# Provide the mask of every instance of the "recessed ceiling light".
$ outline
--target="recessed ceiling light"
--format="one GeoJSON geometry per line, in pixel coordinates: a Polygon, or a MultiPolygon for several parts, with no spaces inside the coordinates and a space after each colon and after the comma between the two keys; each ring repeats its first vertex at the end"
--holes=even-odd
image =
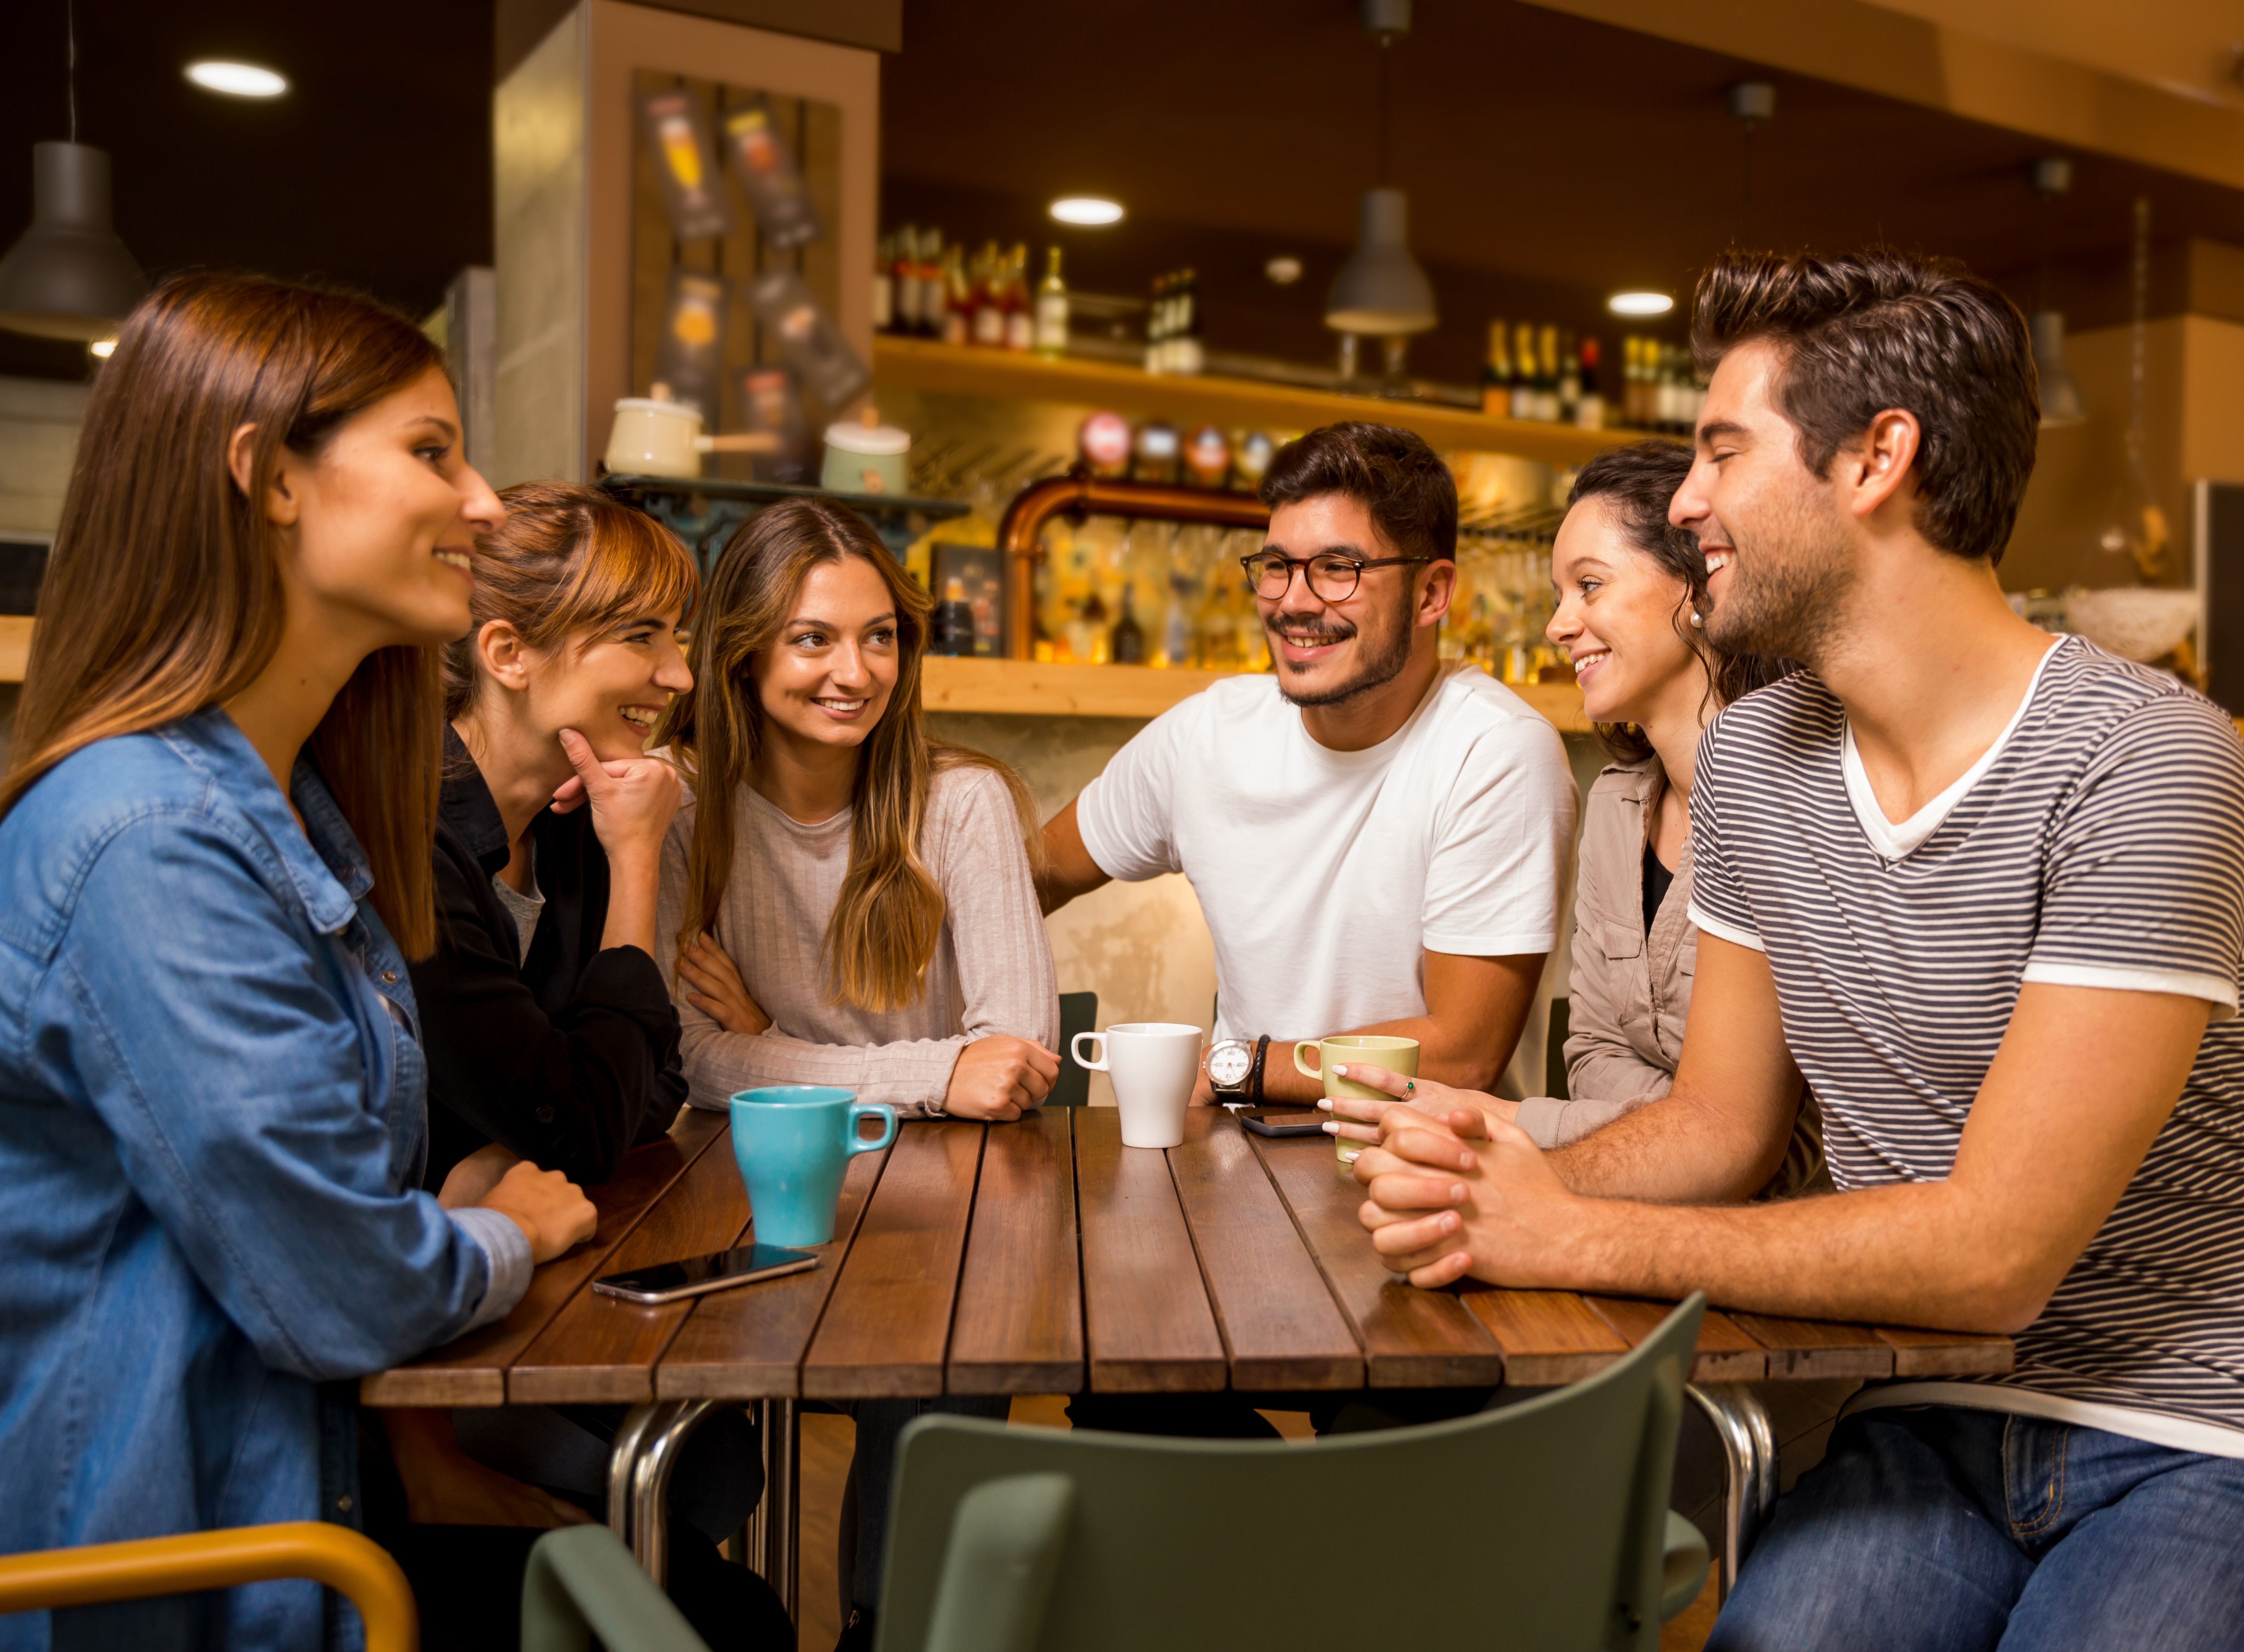
{"type": "Polygon", "coordinates": [[[280,73],[261,66],[237,62],[206,60],[190,64],[185,71],[187,79],[206,89],[226,95],[257,98],[278,97],[287,91],[290,84],[280,73]]]}
{"type": "Polygon", "coordinates": [[[1279,255],[1271,259],[1266,263],[1265,271],[1267,279],[1275,285],[1287,286],[1299,280],[1303,273],[1302,260],[1294,255],[1279,255]]]}
{"type": "Polygon", "coordinates": [[[1069,196],[1054,200],[1050,206],[1051,216],[1060,222],[1085,226],[1106,226],[1119,221],[1125,216],[1122,204],[1109,199],[1093,196],[1069,196]]]}
{"type": "Polygon", "coordinates": [[[1649,290],[1632,290],[1615,293],[1608,299],[1608,308],[1612,314],[1627,316],[1649,316],[1668,314],[1673,307],[1674,300],[1670,294],[1649,290]]]}

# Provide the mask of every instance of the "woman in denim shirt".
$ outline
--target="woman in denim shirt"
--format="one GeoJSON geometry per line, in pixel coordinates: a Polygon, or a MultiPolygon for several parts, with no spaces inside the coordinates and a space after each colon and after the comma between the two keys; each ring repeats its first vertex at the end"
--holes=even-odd
{"type": "MultiPolygon", "coordinates": [[[[0,1550],[19,1551],[293,1519],[357,1520],[352,1379],[505,1314],[541,1262],[590,1234],[592,1209],[561,1176],[523,1164],[467,1209],[419,1191],[424,1078],[405,962],[433,944],[429,860],[440,758],[436,646],[467,628],[473,537],[501,519],[497,500],[460,456],[456,409],[436,351],[409,322],[366,301],[253,278],[196,275],[166,282],[128,320],[94,388],[50,565],[0,806],[0,1447],[11,1491],[0,1503],[0,1550]]],[[[0,1648],[301,1648],[356,1643],[358,1618],[312,1583],[290,1581],[183,1597],[0,1618],[0,1648]]]]}

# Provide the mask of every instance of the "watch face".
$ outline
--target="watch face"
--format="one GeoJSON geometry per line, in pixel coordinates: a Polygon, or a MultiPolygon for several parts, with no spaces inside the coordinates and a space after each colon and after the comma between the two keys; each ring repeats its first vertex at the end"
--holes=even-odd
{"type": "Polygon", "coordinates": [[[1207,1071],[1212,1084],[1222,1087],[1235,1087],[1243,1082],[1252,1067],[1252,1047],[1237,1041],[1226,1041],[1213,1047],[1207,1059],[1207,1071]]]}

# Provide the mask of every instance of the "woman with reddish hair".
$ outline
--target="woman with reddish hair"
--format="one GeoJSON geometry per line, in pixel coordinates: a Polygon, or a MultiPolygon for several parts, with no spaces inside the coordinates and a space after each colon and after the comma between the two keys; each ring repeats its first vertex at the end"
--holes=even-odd
{"type": "MultiPolygon", "coordinates": [[[[364,300],[255,278],[203,274],[166,281],[129,317],[94,387],[48,570],[0,808],[0,1443],[12,1494],[0,1503],[0,1550],[22,1551],[280,1521],[359,1519],[351,1413],[355,1379],[504,1315],[526,1289],[531,1268],[590,1236],[595,1212],[565,1177],[524,1163],[453,1210],[421,1188],[423,1067],[407,964],[435,943],[429,853],[442,751],[437,647],[468,629],[474,540],[501,522],[500,502],[461,456],[458,414],[438,354],[410,322],[364,300]]],[[[304,1581],[0,1619],[0,1646],[306,1648],[356,1640],[357,1622],[304,1581]]]]}

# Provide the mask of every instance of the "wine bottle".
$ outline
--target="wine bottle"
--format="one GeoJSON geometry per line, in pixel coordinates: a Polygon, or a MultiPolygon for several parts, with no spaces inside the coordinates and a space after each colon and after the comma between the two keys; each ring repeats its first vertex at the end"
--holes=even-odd
{"type": "Polygon", "coordinates": [[[877,240],[871,288],[872,326],[875,331],[883,333],[893,330],[895,323],[894,290],[895,287],[892,267],[894,242],[892,236],[882,236],[877,240]]]}
{"type": "Polygon", "coordinates": [[[1537,417],[1545,422],[1557,421],[1560,415],[1558,341],[1558,330],[1555,325],[1546,323],[1540,327],[1538,334],[1536,393],[1537,417]]]}
{"type": "Polygon", "coordinates": [[[1608,408],[1601,393],[1599,375],[1600,347],[1595,336],[1585,336],[1580,346],[1580,399],[1577,408],[1576,422],[1580,428],[1592,430],[1605,428],[1608,408]]]}
{"type": "Polygon", "coordinates": [[[1510,415],[1510,357],[1505,322],[1499,317],[1490,323],[1487,356],[1481,377],[1482,411],[1491,416],[1504,417],[1510,415]]]}
{"type": "Polygon", "coordinates": [[[963,579],[954,577],[946,581],[943,601],[937,604],[931,620],[929,650],[935,655],[954,657],[971,657],[976,651],[976,624],[971,605],[966,599],[963,579]]]}
{"type": "Polygon", "coordinates": [[[1144,663],[1146,646],[1145,632],[1132,611],[1135,584],[1134,581],[1125,583],[1120,599],[1120,614],[1113,628],[1110,641],[1110,657],[1112,663],[1119,664],[1139,664],[1144,663]]]}
{"type": "Polygon", "coordinates": [[[915,226],[906,224],[894,236],[894,256],[891,267],[896,332],[903,334],[921,334],[921,291],[917,263],[919,233],[915,226]]]}
{"type": "Polygon", "coordinates": [[[942,340],[951,336],[947,317],[950,300],[947,277],[950,260],[956,256],[957,248],[946,249],[940,229],[929,227],[920,233],[916,269],[920,290],[920,331],[924,336],[942,340]]]}
{"type": "Polygon", "coordinates": [[[1150,374],[1160,374],[1167,370],[1166,342],[1169,317],[1168,303],[1170,278],[1165,274],[1153,278],[1151,297],[1146,314],[1145,351],[1145,370],[1150,374]]]}
{"type": "Polygon", "coordinates": [[[1570,425],[1577,423],[1582,394],[1580,351],[1570,328],[1562,333],[1559,346],[1559,365],[1558,379],[1558,420],[1570,425]]]}
{"type": "Polygon", "coordinates": [[[1194,375],[1202,372],[1205,361],[1198,298],[1196,271],[1187,266],[1179,275],[1171,333],[1169,372],[1182,375],[1194,375]]]}
{"type": "Polygon", "coordinates": [[[1534,383],[1535,359],[1534,331],[1531,323],[1522,322],[1515,329],[1511,393],[1511,416],[1516,420],[1532,420],[1538,417],[1536,390],[1534,383]]]}
{"type": "Polygon", "coordinates": [[[1056,246],[1048,248],[1046,270],[1038,289],[1034,320],[1034,346],[1037,354],[1055,358],[1065,354],[1069,345],[1071,307],[1068,290],[1061,274],[1062,250],[1056,246]]]}

